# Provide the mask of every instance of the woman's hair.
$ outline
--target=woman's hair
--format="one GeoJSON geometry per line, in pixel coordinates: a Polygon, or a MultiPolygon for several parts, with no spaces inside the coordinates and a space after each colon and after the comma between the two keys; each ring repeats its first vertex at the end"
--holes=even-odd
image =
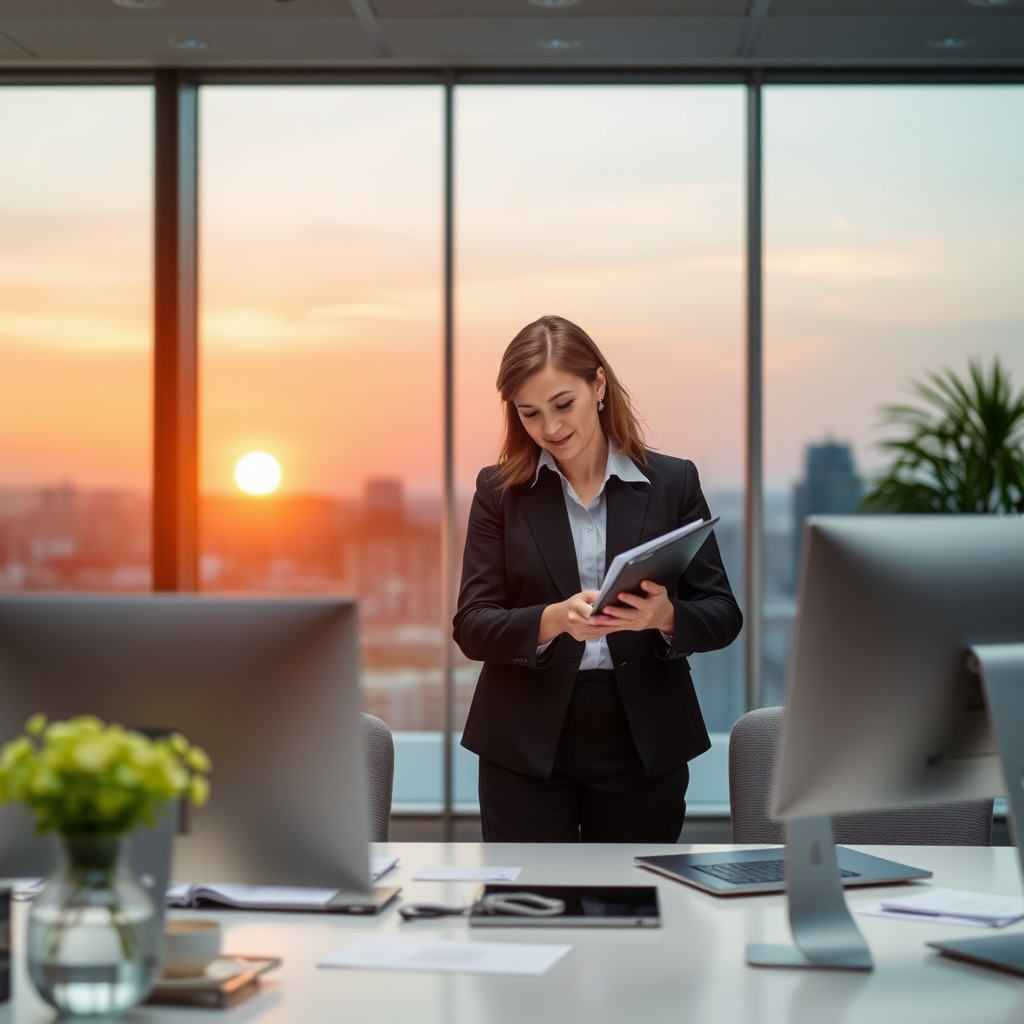
{"type": "Polygon", "coordinates": [[[541,318],[523,328],[509,344],[501,360],[496,385],[504,406],[504,431],[498,458],[498,483],[503,488],[530,481],[535,471],[540,449],[524,428],[514,402],[514,396],[529,377],[548,366],[582,379],[591,385],[596,381],[598,368],[603,368],[606,382],[603,411],[600,416],[605,431],[617,449],[641,465],[646,465],[647,457],[642,427],[636,414],[628,391],[620,382],[594,342],[582,328],[561,317],[550,315],[541,318]]]}

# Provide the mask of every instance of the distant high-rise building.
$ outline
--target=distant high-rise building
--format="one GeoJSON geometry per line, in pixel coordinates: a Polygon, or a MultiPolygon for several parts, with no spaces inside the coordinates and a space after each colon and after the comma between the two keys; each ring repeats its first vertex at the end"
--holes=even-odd
{"type": "Polygon", "coordinates": [[[405,515],[405,503],[403,483],[400,479],[379,478],[366,481],[364,487],[364,513],[367,521],[381,521],[392,527],[403,522],[405,515]]]}
{"type": "Polygon", "coordinates": [[[807,445],[805,456],[805,478],[794,487],[794,570],[793,579],[794,593],[798,585],[802,550],[803,521],[810,514],[840,514],[856,512],[862,496],[862,485],[856,472],[851,448],[849,444],[827,441],[822,444],[807,445]]]}

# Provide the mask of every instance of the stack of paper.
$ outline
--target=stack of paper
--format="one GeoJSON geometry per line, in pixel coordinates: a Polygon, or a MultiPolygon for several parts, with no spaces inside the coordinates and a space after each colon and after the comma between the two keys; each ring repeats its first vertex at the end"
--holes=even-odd
{"type": "Polygon", "coordinates": [[[975,925],[985,927],[1002,927],[1024,918],[1024,898],[995,895],[935,887],[904,897],[886,899],[873,906],[864,908],[862,912],[919,921],[923,918],[943,923],[975,925]]]}

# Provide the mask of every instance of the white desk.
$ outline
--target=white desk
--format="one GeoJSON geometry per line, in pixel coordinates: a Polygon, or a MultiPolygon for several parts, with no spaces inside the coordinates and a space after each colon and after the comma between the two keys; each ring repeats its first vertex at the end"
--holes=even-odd
{"type": "MultiPolygon", "coordinates": [[[[633,853],[680,852],[688,847],[483,845],[467,844],[389,844],[374,849],[400,856],[400,867],[386,880],[400,883],[407,901],[468,902],[474,884],[412,882],[411,875],[423,865],[521,865],[523,882],[657,884],[664,923],[659,930],[470,928],[462,918],[401,922],[395,904],[374,918],[326,915],[223,913],[227,952],[283,956],[283,966],[265,977],[261,993],[227,1011],[141,1007],[124,1018],[131,1024],[161,1024],[165,1022],[275,1024],[669,1024],[910,1024],[921,1020],[934,1024],[1020,1024],[1024,1019],[1024,978],[953,962],[925,949],[925,940],[990,934],[986,930],[855,916],[875,958],[875,971],[866,974],[747,967],[743,957],[747,942],[789,942],[785,898],[774,896],[721,900],[633,867],[633,853]],[[571,943],[573,951],[541,978],[326,969],[315,968],[316,960],[357,937],[409,935],[428,939],[571,943]]],[[[865,847],[874,852],[934,869],[936,885],[1006,894],[1022,891],[1013,848],[865,847]]],[[[0,1024],[53,1021],[53,1013],[35,996],[19,956],[15,958],[12,1002],[0,1008],[0,1024]]],[[[877,901],[881,894],[910,891],[900,886],[849,892],[850,907],[877,901]]]]}

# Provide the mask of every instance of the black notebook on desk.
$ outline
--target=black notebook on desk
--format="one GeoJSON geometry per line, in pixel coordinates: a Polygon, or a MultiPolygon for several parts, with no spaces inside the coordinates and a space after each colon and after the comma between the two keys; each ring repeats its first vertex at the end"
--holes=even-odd
{"type": "MultiPolygon", "coordinates": [[[[735,850],[643,856],[634,857],[634,862],[639,866],[718,896],[735,896],[785,891],[785,846],[735,850]]],[[[932,878],[932,872],[837,845],[836,856],[843,886],[861,886],[900,883],[932,878]]]]}

